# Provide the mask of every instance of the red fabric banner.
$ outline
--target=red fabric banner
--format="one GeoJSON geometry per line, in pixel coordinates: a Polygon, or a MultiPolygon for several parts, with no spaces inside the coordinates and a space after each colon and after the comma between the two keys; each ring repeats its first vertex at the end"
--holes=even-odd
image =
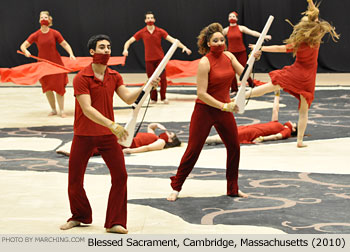
{"type": "Polygon", "coordinates": [[[198,66],[200,59],[192,61],[170,60],[168,63],[166,67],[166,72],[167,78],[172,79],[188,77],[196,76],[197,72],[198,66]]]}
{"type": "MultiPolygon", "coordinates": [[[[76,60],[72,60],[68,57],[62,57],[62,61],[63,61],[65,67],[70,69],[73,71],[78,71],[89,65],[91,62],[92,64],[92,57],[76,57],[76,60]]],[[[125,65],[125,56],[113,56],[115,57],[110,57],[109,62],[108,60],[108,65],[125,65]]]]}
{"type": "MultiPolygon", "coordinates": [[[[67,57],[62,57],[63,62],[65,66],[61,66],[57,64],[44,59],[41,59],[34,56],[40,62],[26,64],[11,68],[0,68],[0,82],[12,82],[16,84],[25,85],[32,85],[36,83],[41,78],[47,75],[63,73],[67,73],[80,70],[89,65],[92,61],[92,57],[77,57],[76,60],[72,60],[67,57]]],[[[109,61],[108,60],[108,65],[125,65],[125,56],[119,56],[117,57],[111,57],[109,61]]]]}
{"type": "Polygon", "coordinates": [[[12,82],[16,84],[25,85],[31,85],[35,84],[38,80],[44,76],[52,74],[68,73],[69,71],[51,64],[44,62],[38,62],[34,63],[26,64],[11,68],[0,68],[1,82],[12,82]]]}

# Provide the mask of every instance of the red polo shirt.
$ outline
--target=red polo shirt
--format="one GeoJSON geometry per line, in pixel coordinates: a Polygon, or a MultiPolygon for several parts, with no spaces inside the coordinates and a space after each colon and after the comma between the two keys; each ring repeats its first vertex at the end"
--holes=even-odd
{"type": "MultiPolygon", "coordinates": [[[[119,86],[123,85],[123,79],[119,73],[107,67],[105,73],[103,82],[95,77],[91,63],[90,65],[81,70],[75,77],[73,81],[74,92],[74,96],[85,94],[89,94],[91,98],[91,105],[103,115],[113,121],[114,121],[113,103],[113,97],[114,93],[118,88],[119,86]]],[[[79,103],[76,98],[75,105],[74,135],[91,136],[95,136],[108,135],[112,134],[109,129],[92,121],[84,115],[79,103]]]]}
{"type": "Polygon", "coordinates": [[[152,61],[161,59],[164,57],[164,53],[162,48],[161,45],[161,39],[163,38],[165,39],[168,35],[168,34],[165,30],[155,26],[155,28],[152,34],[147,30],[147,26],[135,33],[133,36],[137,41],[141,39],[143,39],[145,51],[145,61],[152,61]]]}

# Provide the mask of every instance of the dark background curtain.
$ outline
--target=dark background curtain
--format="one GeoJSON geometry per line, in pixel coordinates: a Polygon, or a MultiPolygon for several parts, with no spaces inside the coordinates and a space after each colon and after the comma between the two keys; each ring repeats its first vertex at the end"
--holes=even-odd
{"type": "MultiPolygon", "coordinates": [[[[286,17],[294,24],[298,22],[301,17],[300,13],[306,10],[307,4],[306,0],[72,0],[68,1],[64,0],[1,0],[0,17],[0,67],[10,67],[34,61],[16,53],[20,45],[28,36],[39,28],[39,11],[48,9],[53,17],[53,28],[61,32],[66,41],[70,44],[76,56],[89,56],[86,44],[90,36],[101,33],[110,35],[112,42],[112,56],[121,56],[124,44],[135,32],[144,27],[144,13],[150,9],[155,13],[156,25],[164,29],[172,36],[179,39],[194,52],[189,57],[178,49],[172,59],[189,60],[194,60],[202,57],[197,53],[196,38],[202,28],[213,22],[220,22],[225,28],[228,24],[228,13],[235,10],[239,15],[238,23],[256,31],[262,30],[269,15],[273,15],[275,19],[269,32],[273,38],[268,44],[281,44],[290,34],[293,28],[285,21],[286,17]]],[[[323,0],[320,9],[321,17],[335,26],[337,32],[341,34],[341,38],[338,43],[334,43],[327,35],[324,39],[324,43],[321,47],[319,57],[319,72],[350,72],[350,20],[349,16],[350,0],[323,0]]],[[[262,58],[256,65],[256,72],[267,72],[291,64],[294,60],[291,54],[281,54],[265,53],[262,58]]],[[[143,43],[139,41],[131,45],[125,67],[116,67],[119,72],[144,72],[144,60],[143,43]]],[[[255,43],[256,38],[249,36],[244,36],[245,43],[255,43]]],[[[29,49],[33,55],[37,55],[36,45],[32,45],[29,49]]],[[[163,47],[166,51],[170,46],[169,41],[163,41],[163,47]]],[[[60,54],[67,57],[66,52],[58,45],[60,54]]]]}

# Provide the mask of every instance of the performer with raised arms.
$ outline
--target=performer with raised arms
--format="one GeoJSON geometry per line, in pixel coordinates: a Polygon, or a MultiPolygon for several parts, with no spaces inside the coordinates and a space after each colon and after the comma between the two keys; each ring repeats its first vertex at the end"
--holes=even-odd
{"type": "MultiPolygon", "coordinates": [[[[93,152],[96,148],[104,159],[112,177],[111,182],[112,184],[109,196],[105,224],[106,231],[114,233],[127,233],[126,225],[127,217],[127,173],[125,167],[124,157],[121,146],[118,143],[118,138],[123,139],[127,137],[127,131],[121,126],[114,122],[113,99],[114,91],[126,104],[132,104],[137,98],[142,91],[142,87],[136,90],[129,90],[123,83],[123,79],[119,73],[107,67],[107,63],[110,57],[111,51],[111,41],[109,37],[105,35],[95,35],[90,38],[88,42],[88,48],[90,53],[93,57],[93,63],[79,72],[74,79],[73,83],[76,100],[75,118],[74,125],[74,134],[69,161],[68,192],[72,216],[60,229],[65,230],[78,226],[82,223],[88,224],[92,222],[92,211],[83,186],[84,176],[88,161],[93,152]]],[[[154,88],[158,85],[159,77],[151,83],[154,88]]]]}
{"type": "Polygon", "coordinates": [[[238,173],[240,154],[240,147],[238,139],[236,123],[232,112],[237,112],[238,110],[234,100],[230,100],[229,92],[231,84],[236,72],[241,75],[244,69],[231,52],[225,51],[225,39],[222,26],[218,23],[212,23],[201,31],[198,37],[199,54],[206,55],[200,59],[197,75],[197,98],[191,120],[190,124],[188,145],[175,176],[171,177],[171,186],[173,191],[167,199],[172,202],[176,200],[184,182],[192,170],[199,156],[203,146],[212,126],[214,126],[224,142],[227,149],[227,167],[226,171],[227,187],[227,196],[248,197],[238,189],[238,173]]]}
{"type": "MultiPolygon", "coordinates": [[[[48,11],[41,11],[39,21],[41,28],[37,31],[33,33],[21,44],[20,49],[24,53],[26,57],[30,57],[31,53],[27,49],[32,43],[36,43],[38,48],[38,56],[45,59],[49,60],[60,65],[64,65],[63,64],[61,57],[56,47],[56,42],[60,44],[67,52],[71,59],[75,59],[74,54],[69,44],[65,41],[60,32],[54,29],[50,28],[53,19],[50,15],[48,11]]],[[[57,114],[56,106],[56,102],[54,92],[56,92],[56,97],[57,101],[60,111],[60,116],[65,118],[64,107],[64,95],[66,91],[65,88],[68,82],[67,74],[55,74],[53,75],[48,75],[41,78],[40,81],[42,88],[43,93],[45,93],[50,106],[52,111],[49,114],[49,116],[57,114]]]]}
{"type": "Polygon", "coordinates": [[[308,146],[302,142],[307,125],[308,117],[308,110],[314,98],[314,94],[317,68],[317,61],[320,44],[325,34],[329,33],[334,41],[340,37],[335,31],[335,28],[326,21],[319,19],[319,10],[312,0],[308,0],[309,5],[307,11],[303,12],[305,15],[298,24],[293,27],[293,31],[289,38],[284,41],[287,45],[280,45],[264,46],[260,49],[264,52],[279,52],[281,53],[292,52],[296,59],[293,65],[287,66],[280,70],[276,70],[269,73],[271,82],[255,88],[250,91],[246,92],[246,98],[259,96],[281,89],[296,97],[299,101],[299,114],[297,140],[297,148],[308,146]]]}
{"type": "MultiPolygon", "coordinates": [[[[233,11],[233,12],[229,13],[228,20],[229,22],[229,26],[223,29],[223,33],[227,38],[228,46],[228,50],[235,56],[242,66],[245,66],[247,61],[247,55],[246,48],[243,42],[243,33],[252,36],[257,37],[261,36],[259,32],[252,30],[245,26],[237,24],[238,16],[237,12],[233,11]]],[[[235,76],[231,87],[231,91],[237,91],[237,80],[235,76]]],[[[249,86],[253,87],[254,85],[253,81],[250,77],[248,80],[249,86]]],[[[267,35],[264,40],[271,40],[271,35],[267,35]]]]}
{"type": "MultiPolygon", "coordinates": [[[[164,56],[163,50],[161,46],[161,42],[162,38],[172,43],[175,43],[175,38],[169,35],[165,30],[154,25],[156,21],[154,13],[150,11],[145,14],[145,20],[146,26],[134,34],[130,39],[125,42],[124,46],[123,55],[127,57],[129,53],[128,50],[131,44],[138,40],[142,39],[144,43],[145,52],[145,56],[146,72],[148,77],[150,77],[164,56]]],[[[166,93],[167,85],[166,74],[165,69],[161,76],[160,98],[162,103],[168,104],[168,100],[166,98],[166,93]]],[[[151,93],[151,103],[156,103],[158,98],[157,90],[153,90],[151,93]]],[[[180,42],[178,47],[182,48],[182,52],[185,52],[189,55],[193,52],[180,42]]]]}

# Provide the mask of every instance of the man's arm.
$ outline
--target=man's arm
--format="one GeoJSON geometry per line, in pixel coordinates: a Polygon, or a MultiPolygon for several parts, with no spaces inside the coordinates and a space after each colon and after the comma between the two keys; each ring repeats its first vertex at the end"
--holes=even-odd
{"type": "MultiPolygon", "coordinates": [[[[130,105],[135,102],[138,96],[139,96],[143,89],[144,85],[141,87],[137,89],[134,89],[128,88],[124,85],[120,85],[122,86],[119,86],[116,92],[118,95],[123,101],[129,105],[130,105]]],[[[157,87],[160,80],[159,76],[158,78],[152,81],[151,84],[155,89],[157,87]]]]}
{"type": "Polygon", "coordinates": [[[128,50],[131,44],[135,42],[136,40],[133,36],[128,40],[126,41],[124,45],[124,49],[122,54],[124,55],[122,56],[128,56],[128,50]]]}
{"type": "Polygon", "coordinates": [[[110,129],[112,133],[116,135],[120,140],[124,140],[128,135],[127,131],[121,126],[115,123],[114,122],[103,115],[97,110],[93,107],[91,105],[91,96],[88,94],[80,94],[82,95],[77,95],[76,97],[82,110],[84,115],[88,118],[94,122],[98,124],[106,127],[110,129]]]}
{"type": "Polygon", "coordinates": [[[114,122],[104,116],[97,110],[93,107],[91,105],[91,96],[88,94],[80,94],[82,95],[77,95],[76,97],[83,112],[86,117],[87,117],[94,122],[98,124],[103,126],[108,127],[114,122]]]}
{"type": "MultiPolygon", "coordinates": [[[[183,44],[179,41],[179,46],[182,50],[182,52],[186,52],[189,55],[193,52],[189,49],[183,44]]],[[[169,35],[166,38],[166,40],[172,43],[174,43],[176,39],[169,35]]]]}

